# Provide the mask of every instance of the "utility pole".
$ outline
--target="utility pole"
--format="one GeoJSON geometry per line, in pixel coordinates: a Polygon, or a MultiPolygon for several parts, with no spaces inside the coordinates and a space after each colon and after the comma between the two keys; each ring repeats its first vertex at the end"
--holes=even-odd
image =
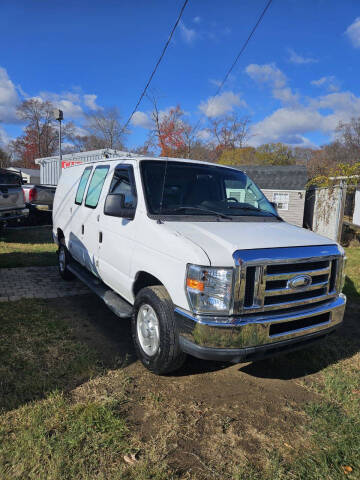
{"type": "Polygon", "coordinates": [[[59,123],[59,163],[58,167],[59,171],[59,175],[58,178],[60,178],[62,169],[62,151],[61,147],[62,141],[62,134],[61,123],[64,117],[63,116],[63,111],[59,109],[55,109],[53,113],[55,118],[59,123]]]}

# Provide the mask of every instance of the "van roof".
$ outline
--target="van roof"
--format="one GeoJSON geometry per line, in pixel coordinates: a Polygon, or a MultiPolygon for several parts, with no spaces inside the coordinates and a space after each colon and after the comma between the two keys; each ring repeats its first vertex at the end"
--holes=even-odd
{"type": "MultiPolygon", "coordinates": [[[[106,149],[93,150],[89,151],[65,154],[62,155],[62,161],[68,163],[67,168],[75,166],[80,163],[94,163],[106,161],[106,162],[113,161],[126,160],[139,161],[143,160],[148,161],[175,161],[214,165],[212,162],[205,162],[200,160],[169,157],[156,157],[143,155],[132,152],[115,150],[115,149],[106,148],[106,149]]],[[[56,156],[46,157],[35,159],[35,163],[43,166],[54,163],[57,164],[59,161],[59,157],[57,154],[56,156]]],[[[227,167],[231,169],[231,166],[227,167]]]]}
{"type": "MultiPolygon", "coordinates": [[[[85,161],[81,163],[74,163],[74,165],[70,165],[66,168],[70,168],[86,164],[91,164],[103,162],[130,161],[129,160],[137,162],[143,161],[178,162],[199,164],[203,165],[218,166],[233,169],[235,168],[233,166],[217,164],[218,163],[208,162],[200,160],[183,158],[167,157],[156,157],[137,155],[121,155],[117,156],[113,156],[109,158],[105,158],[90,160],[85,161]]],[[[80,158],[76,158],[75,162],[81,162],[80,158]]]]}

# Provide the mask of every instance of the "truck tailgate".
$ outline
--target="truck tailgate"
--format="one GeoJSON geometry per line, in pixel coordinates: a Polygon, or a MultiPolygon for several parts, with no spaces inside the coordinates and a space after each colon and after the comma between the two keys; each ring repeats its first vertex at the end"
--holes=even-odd
{"type": "Polygon", "coordinates": [[[20,208],[25,208],[24,201],[23,192],[21,186],[4,185],[0,185],[0,210],[6,210],[20,208]]]}

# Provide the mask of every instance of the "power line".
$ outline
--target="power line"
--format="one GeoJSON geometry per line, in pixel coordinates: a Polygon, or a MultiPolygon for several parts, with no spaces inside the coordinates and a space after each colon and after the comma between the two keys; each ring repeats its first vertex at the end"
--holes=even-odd
{"type": "Polygon", "coordinates": [[[151,82],[154,75],[164,56],[173,35],[181,19],[184,10],[189,0],[185,0],[178,17],[172,29],[167,41],[157,62],[142,93],[141,94],[137,103],[135,107],[127,121],[121,131],[122,134],[125,131],[142,100],[151,82]]]}
{"type": "MultiPolygon", "coordinates": [[[[220,92],[231,73],[235,67],[239,59],[245,50],[249,42],[253,36],[264,16],[271,4],[273,0],[268,0],[258,19],[241,48],[230,67],[226,73],[223,79],[219,85],[215,93],[213,98],[217,96],[220,92]]],[[[203,117],[206,115],[203,113],[193,129],[196,130],[199,126],[203,117]]]]}
{"type": "Polygon", "coordinates": [[[223,86],[227,80],[229,76],[235,67],[241,55],[242,55],[255,32],[262,20],[266,12],[270,6],[273,0],[269,0],[263,10],[257,21],[246,40],[243,45],[232,64],[228,70],[224,78],[220,84],[215,94],[216,97],[220,92],[223,86]]]}

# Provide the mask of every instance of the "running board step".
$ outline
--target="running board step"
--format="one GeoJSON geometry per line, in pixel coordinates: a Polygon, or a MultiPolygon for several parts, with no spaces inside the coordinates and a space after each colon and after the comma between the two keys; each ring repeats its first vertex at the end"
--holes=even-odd
{"type": "Polygon", "coordinates": [[[110,310],[112,310],[115,314],[121,318],[129,318],[132,314],[132,306],[125,300],[108,287],[99,279],[75,261],[72,261],[66,268],[71,272],[90,289],[103,300],[110,310]]]}

